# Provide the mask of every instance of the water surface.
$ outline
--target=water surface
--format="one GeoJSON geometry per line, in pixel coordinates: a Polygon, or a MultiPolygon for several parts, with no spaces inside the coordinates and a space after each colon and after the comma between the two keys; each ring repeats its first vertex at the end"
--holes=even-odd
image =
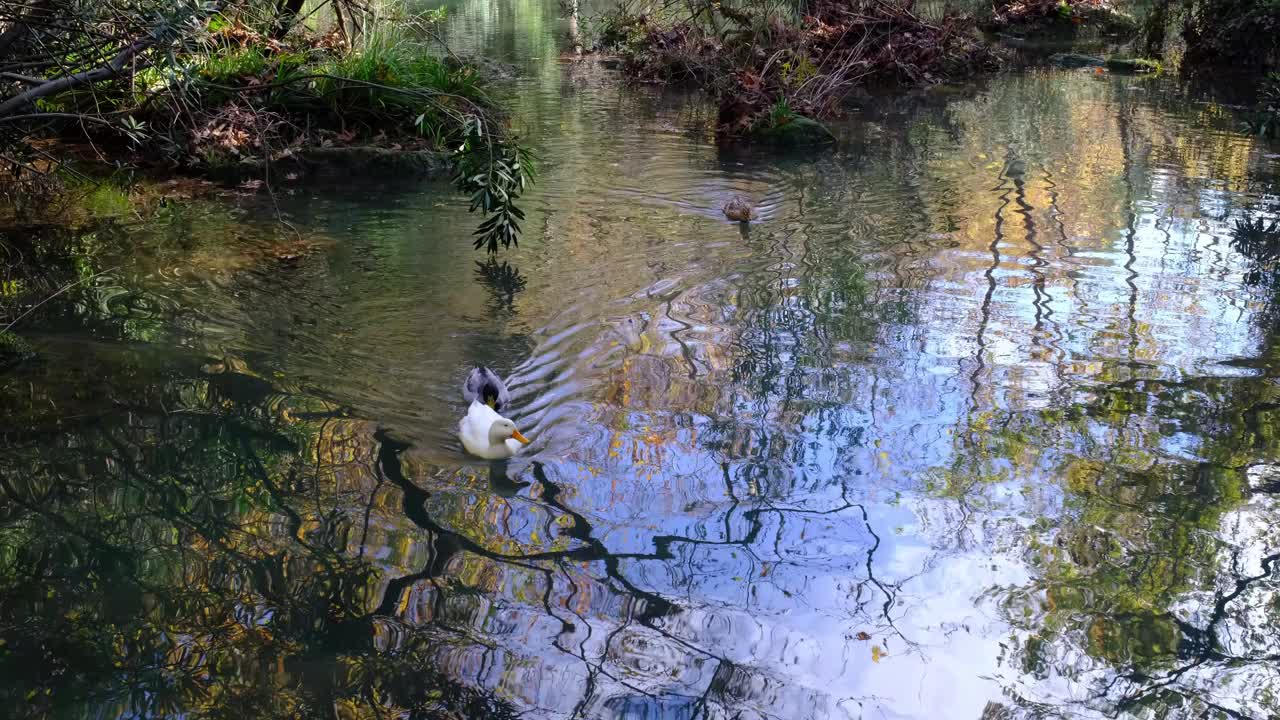
{"type": "Polygon", "coordinates": [[[1160,79],[1043,71],[997,76],[969,89],[870,99],[842,124],[839,151],[788,157],[717,149],[701,101],[621,86],[607,70],[561,55],[573,43],[555,5],[500,0],[456,5],[447,31],[462,49],[510,62],[516,123],[543,159],[521,245],[490,265],[469,247],[474,218],[440,183],[286,187],[213,203],[173,203],[147,218],[122,217],[73,233],[28,228],[5,235],[14,292],[82,280],[16,326],[40,357],[0,374],[0,492],[0,698],[21,713],[62,717],[299,717],[760,718],[1271,717],[1280,711],[1279,585],[1276,292],[1265,271],[1232,238],[1236,220],[1280,214],[1278,148],[1242,134],[1231,110],[1160,79]],[[469,460],[454,437],[463,375],[476,362],[510,376],[517,422],[534,444],[508,465],[469,460]],[[756,199],[763,217],[747,229],[725,221],[718,208],[736,192],[756,199]],[[44,275],[24,274],[12,253],[43,253],[44,275]]]}

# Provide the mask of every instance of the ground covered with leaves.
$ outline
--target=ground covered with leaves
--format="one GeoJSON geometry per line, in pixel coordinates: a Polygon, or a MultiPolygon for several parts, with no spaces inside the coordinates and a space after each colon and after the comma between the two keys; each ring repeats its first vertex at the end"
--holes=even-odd
{"type": "Polygon", "coordinates": [[[997,0],[993,4],[990,17],[980,23],[987,31],[1008,32],[1020,35],[1030,34],[1039,35],[1071,36],[1083,31],[1092,31],[1105,35],[1134,35],[1137,31],[1137,24],[1133,18],[1119,11],[1110,0],[997,0]]]}
{"type": "Polygon", "coordinates": [[[623,55],[629,73],[639,80],[663,83],[693,83],[707,88],[718,100],[720,132],[736,137],[773,129],[799,118],[826,118],[838,113],[843,101],[859,87],[888,84],[917,86],[965,78],[998,66],[998,55],[975,35],[973,21],[951,13],[934,22],[913,12],[910,2],[898,4],[873,0],[822,0],[808,5],[805,15],[780,14],[770,5],[748,3],[737,7],[718,3],[691,16],[671,18],[622,9],[602,21],[601,46],[623,55]]]}

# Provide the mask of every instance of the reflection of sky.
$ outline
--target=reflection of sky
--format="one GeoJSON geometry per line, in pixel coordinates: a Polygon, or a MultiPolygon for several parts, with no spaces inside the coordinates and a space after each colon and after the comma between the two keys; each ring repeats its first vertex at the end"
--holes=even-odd
{"type": "MultiPolygon", "coordinates": [[[[1241,283],[1245,265],[1227,242],[1225,214],[1257,198],[1246,191],[1252,161],[1247,141],[1145,101],[1132,80],[1073,74],[1000,77],[938,112],[869,107],[849,124],[841,153],[798,159],[720,154],[686,106],[619,89],[594,71],[556,59],[562,27],[551,4],[466,1],[453,5],[448,30],[463,49],[503,58],[523,74],[513,84],[517,121],[545,158],[520,249],[504,255],[529,278],[510,311],[497,310],[473,276],[466,205],[427,191],[346,200],[296,196],[288,209],[339,239],[325,266],[280,299],[249,283],[244,299],[206,305],[221,350],[247,353],[413,442],[414,480],[432,489],[431,515],[494,551],[509,555],[590,547],[609,553],[514,565],[459,554],[445,570],[455,585],[417,584],[399,616],[405,623],[445,627],[439,655],[454,674],[555,717],[692,717],[701,700],[752,717],[978,717],[1011,688],[1052,705],[1081,699],[1085,684],[1063,670],[1094,661],[1069,644],[1045,677],[1024,676],[1010,643],[1028,638],[1008,622],[1012,588],[1039,597],[1026,546],[1074,519],[1061,468],[1074,456],[1117,465],[1200,460],[1205,434],[1196,426],[1150,434],[1159,418],[1139,418],[1123,432],[1098,421],[1060,429],[1043,411],[1089,400],[1109,384],[1219,372],[1219,361],[1256,353],[1259,298],[1241,283]],[[532,485],[499,498],[453,443],[458,379],[472,361],[511,371],[517,419],[535,439],[532,456],[514,463],[512,476],[532,485]],[[768,218],[745,233],[719,219],[719,204],[738,191],[767,204],[768,218]],[[675,604],[674,612],[650,619],[644,592],[675,604]],[[1016,447],[1000,434],[1008,423],[1027,428],[1027,447],[1016,447]],[[573,535],[570,510],[590,525],[590,540],[573,535]],[[560,492],[552,505],[532,461],[560,492]]],[[[391,573],[413,572],[429,556],[426,540],[389,502],[371,556],[391,573]]]]}

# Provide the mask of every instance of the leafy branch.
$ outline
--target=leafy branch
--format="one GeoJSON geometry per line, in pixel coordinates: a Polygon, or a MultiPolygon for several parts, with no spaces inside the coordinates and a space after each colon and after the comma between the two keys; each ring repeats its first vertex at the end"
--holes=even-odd
{"type": "Polygon", "coordinates": [[[496,137],[485,132],[484,125],[480,118],[470,117],[466,122],[466,137],[453,158],[455,171],[453,181],[458,190],[470,196],[470,212],[480,211],[486,217],[475,232],[474,249],[485,248],[489,254],[497,253],[499,244],[505,249],[518,244],[519,224],[526,217],[516,202],[527,187],[537,177],[533,153],[514,139],[496,137]]]}

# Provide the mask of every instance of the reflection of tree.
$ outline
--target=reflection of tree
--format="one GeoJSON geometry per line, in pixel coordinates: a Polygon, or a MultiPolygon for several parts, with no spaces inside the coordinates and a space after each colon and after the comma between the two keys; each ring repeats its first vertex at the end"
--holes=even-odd
{"type": "MultiPolygon", "coordinates": [[[[321,464],[330,462],[324,408],[291,407],[287,412],[302,422],[284,425],[268,408],[279,405],[256,381],[242,387],[235,372],[206,380],[179,380],[163,386],[115,387],[109,397],[59,397],[62,416],[41,420],[53,397],[11,384],[3,386],[4,405],[34,422],[0,435],[0,492],[4,497],[0,534],[0,669],[6,679],[0,693],[7,708],[27,707],[32,715],[118,715],[221,717],[379,716],[407,710],[421,717],[507,717],[511,711],[484,694],[464,688],[433,669],[434,641],[415,631],[404,636],[393,653],[378,652],[384,622],[368,611],[379,584],[377,568],[348,549],[370,530],[359,502],[295,454],[301,446],[321,464]]],[[[129,377],[137,371],[126,364],[110,368],[112,377],[129,377]]]]}
{"type": "Polygon", "coordinates": [[[1132,381],[1110,384],[1089,405],[1028,415],[987,416],[962,440],[962,453],[936,486],[969,507],[982,503],[986,487],[1018,477],[1060,477],[1065,506],[1061,518],[1025,539],[1008,538],[1037,576],[1032,584],[1003,592],[1001,602],[1009,623],[1019,631],[1011,661],[1034,678],[1066,673],[1092,686],[1089,705],[1116,711],[1154,711],[1160,716],[1179,706],[1200,707],[1235,717],[1250,716],[1207,689],[1210,682],[1231,688],[1235,700],[1274,710],[1280,642],[1249,630],[1280,622],[1276,573],[1280,539],[1273,526],[1265,543],[1250,550],[1222,531],[1226,517],[1239,509],[1248,490],[1244,469],[1255,458],[1276,458],[1280,450],[1259,416],[1275,412],[1277,396],[1267,382],[1249,378],[1219,378],[1178,382],[1132,381]],[[1200,461],[1187,461],[1187,442],[1200,461]]]}
{"type": "MultiPolygon", "coordinates": [[[[1277,714],[1280,644],[1265,629],[1280,622],[1280,534],[1267,480],[1248,482],[1252,467],[1269,467],[1280,454],[1270,426],[1280,399],[1265,377],[1182,377],[1162,366],[1160,353],[1184,351],[1176,342],[1158,343],[1147,318],[1169,312],[1162,274],[1150,273],[1152,236],[1142,230],[1146,204],[1191,205],[1205,201],[1182,188],[1206,177],[1221,177],[1238,190],[1247,171],[1247,144],[1223,133],[1212,171],[1196,166],[1203,148],[1177,145],[1149,115],[1150,107],[1122,95],[1108,102],[1113,112],[1101,123],[1068,123],[1068,133],[1092,132],[1083,144],[1100,146],[1075,158],[1045,160],[1047,222],[1033,228],[1031,185],[1004,161],[992,251],[1009,247],[1008,200],[1024,219],[1034,332],[1048,319],[1048,289],[1061,282],[1078,314],[1096,319],[1106,306],[1089,297],[1088,278],[1061,274],[1077,263],[1044,264],[1046,253],[1073,256],[1107,228],[1119,233],[1103,248],[1115,257],[1116,310],[1099,336],[1073,348],[1069,334],[1057,333],[1063,355],[1103,358],[1086,397],[1056,369],[1056,401],[1035,412],[977,396],[977,384],[991,373],[972,375],[973,409],[954,433],[955,454],[929,476],[929,494],[949,501],[934,544],[944,552],[964,553],[991,536],[1027,568],[1033,580],[1019,586],[990,589],[1013,633],[1004,657],[1006,693],[1030,716],[1063,703],[1062,683],[1069,683],[1073,700],[1098,713],[1161,717],[1259,717],[1277,714]],[[1186,179],[1158,193],[1144,183],[1160,182],[1152,166],[1187,165],[1186,179]],[[1085,158],[1115,168],[1110,179],[1097,178],[1085,158]],[[1026,524],[999,525],[1016,517],[1026,524]]],[[[1270,374],[1277,345],[1273,312],[1256,312],[1261,358],[1224,364],[1270,374]]],[[[1009,144],[1030,159],[1052,146],[1047,137],[1028,137],[1009,144]]],[[[1175,211],[1164,209],[1155,230],[1164,236],[1164,262],[1169,259],[1175,211]]],[[[988,289],[1004,293],[1007,276],[993,276],[1005,259],[996,254],[986,274],[988,289]]],[[[1216,240],[1209,244],[1214,270],[1234,273],[1216,240]]],[[[1049,135],[1053,125],[1037,121],[1023,123],[1016,132],[1049,135]]],[[[979,345],[988,324],[990,291],[978,323],[979,345]]],[[[1089,103],[1064,112],[1086,121],[1089,103]]],[[[1207,271],[1192,265],[1186,274],[1198,281],[1207,271]]],[[[1181,342],[1198,342],[1193,331],[1181,342]]]]}

